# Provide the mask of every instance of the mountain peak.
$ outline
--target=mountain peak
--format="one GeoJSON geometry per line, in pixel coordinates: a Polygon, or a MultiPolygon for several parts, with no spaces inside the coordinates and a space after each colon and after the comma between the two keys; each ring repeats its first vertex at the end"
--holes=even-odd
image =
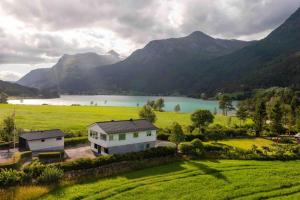
{"type": "Polygon", "coordinates": [[[197,38],[195,39],[204,38],[212,38],[212,37],[208,35],[201,31],[195,31],[193,32],[189,35],[186,37],[191,38],[197,38]]]}
{"type": "Polygon", "coordinates": [[[107,52],[107,54],[112,55],[118,57],[120,56],[119,53],[118,54],[115,50],[111,50],[107,52]]]}

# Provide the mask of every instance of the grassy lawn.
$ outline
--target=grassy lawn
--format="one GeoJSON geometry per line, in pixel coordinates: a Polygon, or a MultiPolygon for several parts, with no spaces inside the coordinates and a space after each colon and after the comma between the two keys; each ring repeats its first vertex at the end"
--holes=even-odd
{"type": "Polygon", "coordinates": [[[218,141],[218,143],[226,144],[227,145],[234,146],[240,148],[245,149],[247,150],[252,148],[252,145],[256,145],[257,147],[268,146],[269,146],[274,143],[273,141],[262,138],[252,138],[250,139],[231,139],[218,141]]]}
{"type": "MultiPolygon", "coordinates": [[[[218,161],[186,161],[178,162],[124,174],[110,178],[86,181],[80,184],[68,186],[62,186],[51,192],[39,198],[44,200],[65,199],[120,199],[124,200],[135,199],[145,199],[149,200],[164,199],[260,199],[300,199],[300,180],[296,177],[300,177],[300,161],[290,161],[286,162],[274,161],[247,161],[222,160],[218,161]]],[[[26,191],[26,187],[19,190],[16,195],[22,196],[19,192],[26,191]]],[[[41,195],[43,190],[38,185],[38,194],[41,195]]],[[[46,189],[44,193],[48,193],[46,189]]],[[[33,197],[34,191],[31,195],[33,197]]]]}
{"type": "MultiPolygon", "coordinates": [[[[106,107],[84,106],[60,106],[40,105],[36,106],[28,105],[18,105],[2,104],[0,107],[0,120],[6,116],[13,113],[14,107],[16,112],[16,119],[17,127],[24,129],[29,129],[33,130],[58,128],[67,132],[74,131],[85,131],[87,125],[97,121],[112,120],[117,120],[134,118],[138,118],[138,114],[139,108],[127,107],[106,107]]],[[[177,122],[183,125],[190,125],[190,113],[161,112],[156,112],[158,120],[157,119],[156,125],[161,128],[167,127],[174,122],[177,122]]],[[[215,118],[215,124],[220,124],[226,126],[228,125],[228,117],[217,115],[215,118]]],[[[231,124],[238,124],[241,122],[236,117],[232,117],[231,124]]]]}

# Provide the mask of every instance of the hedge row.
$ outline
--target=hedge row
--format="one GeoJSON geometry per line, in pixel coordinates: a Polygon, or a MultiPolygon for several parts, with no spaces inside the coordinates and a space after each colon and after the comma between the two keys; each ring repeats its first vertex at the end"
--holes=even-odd
{"type": "Polygon", "coordinates": [[[0,165],[0,169],[7,168],[13,169],[17,169],[20,165],[23,160],[23,159],[28,158],[32,156],[32,152],[30,151],[27,151],[23,152],[19,152],[15,153],[15,154],[10,161],[9,161],[5,163],[1,163],[0,165]]]}
{"type": "MultiPolygon", "coordinates": [[[[9,148],[7,147],[13,148],[13,143],[11,142],[6,142],[4,143],[0,143],[0,150],[5,150],[9,148]]],[[[17,143],[16,141],[15,146],[18,147],[18,142],[17,143]]]]}
{"type": "Polygon", "coordinates": [[[107,155],[98,157],[93,159],[87,158],[83,158],[72,161],[62,162],[63,163],[58,163],[52,164],[55,166],[65,171],[68,171],[95,168],[98,167],[117,162],[125,161],[140,160],[152,158],[169,156],[173,156],[177,153],[175,148],[167,147],[156,147],[158,148],[153,148],[145,151],[128,153],[124,154],[112,155],[107,155]]]}
{"type": "Polygon", "coordinates": [[[88,137],[84,136],[85,137],[78,137],[66,138],[64,139],[64,143],[65,147],[74,146],[80,144],[84,144],[88,143],[88,137]]]}
{"type": "Polygon", "coordinates": [[[38,158],[41,159],[59,159],[64,157],[64,151],[61,151],[57,152],[43,152],[38,154],[38,158]]]}

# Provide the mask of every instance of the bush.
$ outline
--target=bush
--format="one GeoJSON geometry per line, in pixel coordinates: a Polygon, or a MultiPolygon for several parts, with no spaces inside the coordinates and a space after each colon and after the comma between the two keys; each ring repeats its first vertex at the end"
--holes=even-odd
{"type": "Polygon", "coordinates": [[[3,187],[13,186],[18,184],[22,184],[26,178],[26,177],[24,172],[11,169],[1,169],[0,174],[0,186],[3,187]]]}
{"type": "Polygon", "coordinates": [[[24,173],[33,178],[36,178],[41,175],[46,166],[38,161],[36,160],[34,161],[28,165],[23,168],[24,173]]]}
{"type": "Polygon", "coordinates": [[[204,147],[200,139],[194,139],[193,141],[189,142],[184,142],[179,145],[179,148],[180,152],[186,155],[199,156],[203,155],[204,151],[204,147]]]}
{"type": "Polygon", "coordinates": [[[37,182],[43,184],[49,184],[58,183],[62,178],[64,174],[62,170],[57,168],[53,166],[47,166],[43,171],[39,177],[37,178],[37,182]]]}
{"type": "Polygon", "coordinates": [[[193,146],[192,145],[190,142],[182,142],[181,144],[180,142],[178,149],[179,147],[179,151],[185,155],[191,155],[192,153],[193,146]]]}
{"type": "Polygon", "coordinates": [[[84,136],[85,137],[77,137],[65,138],[64,143],[65,147],[74,146],[79,144],[83,144],[88,143],[88,137],[84,136]]]}
{"type": "Polygon", "coordinates": [[[204,151],[204,147],[200,139],[195,139],[191,142],[192,148],[193,146],[192,152],[193,154],[199,156],[203,155],[204,151]]]}
{"type": "Polygon", "coordinates": [[[60,159],[64,157],[64,151],[59,151],[61,152],[47,152],[39,153],[38,156],[39,159],[60,159]]]}

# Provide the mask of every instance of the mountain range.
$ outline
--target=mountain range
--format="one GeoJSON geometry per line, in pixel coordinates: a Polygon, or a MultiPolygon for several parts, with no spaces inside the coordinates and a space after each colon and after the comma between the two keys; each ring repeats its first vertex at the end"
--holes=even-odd
{"type": "Polygon", "coordinates": [[[57,90],[61,93],[76,94],[134,94],[157,95],[181,95],[198,96],[202,93],[213,95],[218,92],[237,92],[259,88],[275,86],[289,86],[300,90],[300,68],[299,64],[300,58],[300,9],[293,13],[286,21],[262,40],[249,42],[237,40],[227,40],[214,38],[202,32],[197,31],[185,37],[151,41],[144,48],[134,51],[127,59],[121,60],[116,52],[110,52],[111,59],[92,53],[72,55],[65,55],[50,69],[42,69],[34,70],[17,82],[20,84],[36,88],[57,90]]]}

